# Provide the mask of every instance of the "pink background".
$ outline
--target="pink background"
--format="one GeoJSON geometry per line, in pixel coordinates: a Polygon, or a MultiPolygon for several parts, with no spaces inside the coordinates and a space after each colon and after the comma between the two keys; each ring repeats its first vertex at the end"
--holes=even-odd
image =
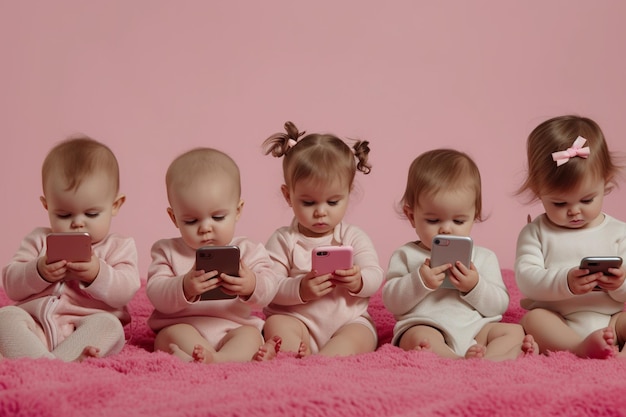
{"type": "MultiPolygon", "coordinates": [[[[81,131],[109,145],[119,158],[126,204],[114,221],[113,230],[136,238],[143,277],[147,272],[150,246],[156,239],[178,235],[166,213],[164,173],[173,157],[194,146],[214,146],[231,154],[241,167],[245,205],[237,233],[263,242],[275,228],[287,224],[293,215],[280,196],[281,160],[262,155],[260,143],[290,120],[309,132],[331,132],[340,136],[371,140],[373,171],[369,176],[359,175],[346,220],[364,228],[375,242],[384,268],[393,250],[416,236],[408,223],[393,210],[403,191],[406,173],[411,160],[423,151],[444,146],[467,151],[482,170],[486,221],[474,227],[475,243],[495,250],[503,267],[513,267],[516,237],[528,214],[540,214],[540,206],[527,206],[512,194],[523,179],[525,138],[534,126],[551,116],[567,113],[585,114],[600,123],[614,152],[625,154],[626,60],[624,56],[626,3],[621,1],[359,1],[177,1],[27,1],[0,1],[0,109],[2,218],[1,261],[7,263],[24,235],[37,225],[47,225],[47,216],[41,205],[40,163],[51,146],[67,136],[81,131]]],[[[624,186],[607,197],[605,211],[626,220],[624,186]]]]}

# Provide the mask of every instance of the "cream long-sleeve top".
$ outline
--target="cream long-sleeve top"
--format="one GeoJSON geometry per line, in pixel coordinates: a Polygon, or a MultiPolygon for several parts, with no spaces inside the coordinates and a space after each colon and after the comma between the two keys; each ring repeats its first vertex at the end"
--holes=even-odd
{"type": "Polygon", "coordinates": [[[198,318],[207,317],[221,318],[243,325],[251,325],[261,329],[264,321],[257,316],[252,314],[253,310],[260,310],[269,303],[276,293],[276,278],[271,268],[272,263],[263,244],[255,243],[244,237],[236,237],[229,245],[239,246],[242,262],[256,274],[256,287],[249,298],[239,297],[222,300],[200,300],[199,297],[190,301],[184,296],[183,285],[184,275],[192,269],[195,263],[195,250],[191,248],[180,238],[163,239],[156,242],[151,249],[152,262],[149,268],[146,288],[148,297],[155,308],[148,321],[149,326],[156,331],[173,324],[192,322],[196,323],[198,318]]]}
{"type": "Polygon", "coordinates": [[[79,281],[72,281],[51,283],[43,279],[38,272],[37,267],[38,258],[46,254],[46,237],[52,230],[48,228],[41,227],[35,229],[24,238],[19,248],[8,265],[3,268],[3,285],[7,296],[28,312],[41,324],[52,348],[60,343],[74,331],[76,321],[81,317],[103,311],[114,314],[124,324],[130,323],[130,315],[126,306],[140,288],[141,282],[138,267],[136,246],[133,239],[115,234],[110,234],[101,241],[92,245],[93,254],[100,259],[100,270],[93,282],[87,285],[79,281]]]}
{"type": "Polygon", "coordinates": [[[516,283],[524,297],[520,303],[524,309],[545,308],[563,315],[583,311],[592,311],[604,314],[613,314],[623,310],[626,299],[626,284],[613,291],[594,291],[581,295],[575,295],[570,291],[567,280],[567,275],[570,269],[578,267],[582,258],[588,256],[620,256],[626,260],[626,223],[605,214],[602,223],[595,227],[579,229],[568,229],[556,226],[549,221],[546,215],[542,214],[526,225],[518,235],[515,268],[516,283]]]}
{"type": "Polygon", "coordinates": [[[370,298],[379,288],[383,281],[383,271],[379,264],[377,253],[372,242],[365,232],[356,226],[342,222],[336,226],[332,234],[317,238],[303,236],[298,230],[298,221],[294,218],[290,226],[281,227],[273,233],[268,240],[266,247],[274,263],[273,269],[279,278],[279,289],[273,301],[264,311],[267,315],[278,314],[287,314],[300,319],[309,329],[312,334],[332,334],[345,324],[361,316],[368,317],[367,310],[370,298]],[[343,287],[336,287],[331,293],[317,300],[305,302],[300,298],[300,284],[304,276],[312,270],[312,249],[326,245],[348,245],[353,247],[353,263],[360,266],[363,285],[359,293],[352,293],[343,287]]]}
{"type": "Polygon", "coordinates": [[[509,298],[496,255],[484,247],[474,246],[471,259],[479,274],[479,282],[469,293],[462,293],[455,289],[440,288],[433,290],[425,286],[418,269],[430,255],[430,252],[420,247],[417,242],[410,242],[395,250],[391,257],[382,293],[384,306],[395,316],[397,322],[394,329],[394,339],[398,338],[407,328],[420,324],[432,325],[445,333],[463,332],[470,331],[474,335],[487,323],[500,321],[509,304],[509,298]]]}

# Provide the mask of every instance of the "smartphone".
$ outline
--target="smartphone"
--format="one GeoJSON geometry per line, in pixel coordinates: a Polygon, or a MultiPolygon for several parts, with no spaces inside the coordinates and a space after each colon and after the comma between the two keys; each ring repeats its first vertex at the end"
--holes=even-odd
{"type": "Polygon", "coordinates": [[[608,271],[609,268],[620,268],[622,264],[622,258],[618,256],[593,256],[589,257],[584,257],[581,261],[579,269],[588,269],[590,274],[598,272],[603,272],[604,275],[611,275],[608,271]]]}
{"type": "MultiPolygon", "coordinates": [[[[431,268],[449,263],[453,265],[459,261],[469,268],[473,249],[473,242],[471,237],[450,235],[435,235],[432,240],[430,264],[431,268]]],[[[448,269],[445,273],[446,275],[440,287],[455,289],[450,279],[450,272],[448,269]]]]}
{"type": "Polygon", "coordinates": [[[312,250],[312,270],[316,270],[319,276],[334,272],[336,270],[344,270],[352,268],[353,264],[353,248],[348,245],[343,246],[323,246],[317,247],[312,250]]]}
{"type": "Polygon", "coordinates": [[[69,232],[65,233],[51,233],[46,236],[47,253],[47,263],[53,263],[61,260],[65,260],[69,262],[87,262],[91,260],[92,251],[91,244],[91,238],[89,234],[85,232],[69,232]]]}
{"type": "MultiPolygon", "coordinates": [[[[236,246],[205,246],[196,249],[196,270],[203,270],[207,272],[216,270],[220,273],[224,273],[231,276],[238,276],[239,272],[240,258],[240,249],[236,246]]],[[[236,297],[236,295],[225,294],[219,287],[199,295],[201,300],[208,300],[231,299],[236,297]]]]}

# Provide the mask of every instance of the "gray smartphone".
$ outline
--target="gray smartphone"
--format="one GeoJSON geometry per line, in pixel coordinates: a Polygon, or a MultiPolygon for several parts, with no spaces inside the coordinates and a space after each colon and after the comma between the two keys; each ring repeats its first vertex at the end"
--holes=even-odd
{"type": "MultiPolygon", "coordinates": [[[[196,250],[196,270],[201,270],[208,272],[216,270],[220,273],[224,273],[231,276],[238,276],[239,272],[240,258],[240,249],[236,246],[204,246],[196,250]]],[[[236,295],[227,294],[219,287],[199,295],[201,300],[208,300],[231,299],[236,297],[236,295]]]]}
{"type": "MultiPolygon", "coordinates": [[[[622,258],[618,256],[592,256],[588,257],[584,257],[580,262],[579,269],[588,269],[590,274],[598,272],[602,272],[604,275],[611,276],[608,270],[610,268],[620,268],[622,264],[622,258]]],[[[602,287],[596,286],[592,291],[602,291],[602,287]]]]}
{"type": "Polygon", "coordinates": [[[585,257],[581,260],[580,264],[579,269],[588,269],[590,274],[598,272],[602,272],[606,275],[611,275],[608,271],[609,268],[620,268],[623,261],[621,257],[617,256],[591,256],[589,257],[585,257]]]}
{"type": "Polygon", "coordinates": [[[69,262],[87,262],[91,260],[92,249],[91,246],[91,238],[89,234],[84,232],[69,232],[65,233],[51,233],[46,236],[46,247],[47,263],[53,263],[61,260],[65,260],[69,262]]]}
{"type": "MultiPolygon", "coordinates": [[[[469,268],[473,249],[473,242],[471,237],[450,235],[437,235],[432,238],[430,268],[449,263],[454,265],[458,260],[469,268]]],[[[445,272],[446,276],[440,288],[446,288],[455,289],[449,278],[450,272],[449,270],[445,272]]]]}

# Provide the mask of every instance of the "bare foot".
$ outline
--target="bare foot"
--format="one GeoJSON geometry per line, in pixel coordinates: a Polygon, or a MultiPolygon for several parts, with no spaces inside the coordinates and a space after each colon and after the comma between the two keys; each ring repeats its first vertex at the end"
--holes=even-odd
{"type": "Polygon", "coordinates": [[[275,358],[277,354],[280,350],[282,339],[278,336],[274,336],[271,340],[267,341],[262,345],[254,356],[252,360],[260,361],[271,360],[275,358]]]}
{"type": "Polygon", "coordinates": [[[421,340],[414,348],[414,350],[419,351],[431,351],[431,347],[430,343],[428,339],[423,339],[425,340],[421,340]]]}
{"type": "Polygon", "coordinates": [[[484,345],[478,344],[474,344],[476,345],[473,345],[469,348],[468,349],[465,354],[465,359],[482,359],[484,356],[486,352],[486,348],[484,345]]]}
{"type": "Polygon", "coordinates": [[[77,358],[77,361],[81,362],[86,359],[89,358],[95,358],[99,357],[100,351],[100,349],[96,347],[92,346],[88,346],[83,349],[83,350],[82,354],[77,358]]]}
{"type": "Polygon", "coordinates": [[[193,361],[199,363],[212,363],[214,359],[213,354],[209,351],[206,350],[203,346],[199,345],[195,345],[192,353],[193,361]]]}
{"type": "Polygon", "coordinates": [[[529,356],[538,355],[539,351],[538,345],[535,341],[532,335],[528,334],[524,337],[521,347],[521,352],[520,356],[529,356]]]}
{"type": "Polygon", "coordinates": [[[616,353],[615,336],[613,329],[609,327],[595,331],[585,338],[574,352],[577,356],[584,358],[603,359],[614,357],[616,353]]]}
{"type": "Polygon", "coordinates": [[[310,355],[312,353],[311,352],[308,346],[303,343],[305,342],[301,342],[299,346],[298,351],[296,355],[297,358],[303,358],[310,355]]]}

